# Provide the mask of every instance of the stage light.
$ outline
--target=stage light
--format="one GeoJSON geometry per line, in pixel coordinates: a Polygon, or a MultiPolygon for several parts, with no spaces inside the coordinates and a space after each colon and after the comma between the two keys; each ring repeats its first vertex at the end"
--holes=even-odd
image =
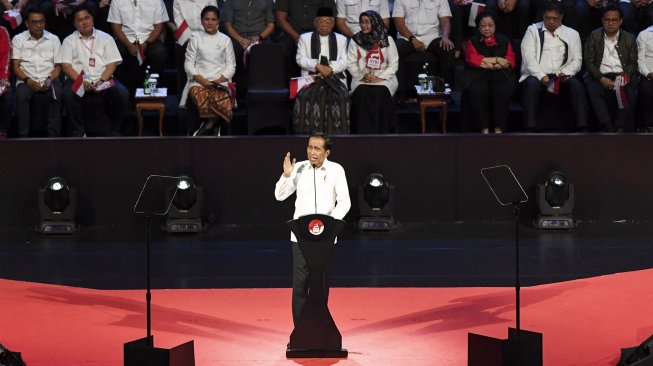
{"type": "Polygon", "coordinates": [[[71,234],[77,231],[75,220],[77,198],[75,189],[70,187],[64,178],[60,177],[51,177],[44,188],[39,189],[39,211],[41,219],[38,231],[44,234],[71,234]]]}
{"type": "Polygon", "coordinates": [[[361,230],[386,231],[391,230],[396,225],[393,217],[394,205],[394,187],[386,180],[384,176],[378,173],[374,173],[369,175],[363,185],[359,187],[358,204],[361,217],[358,223],[358,228],[361,230]]]}
{"type": "Polygon", "coordinates": [[[575,227],[572,215],[573,208],[575,203],[574,190],[574,186],[563,172],[555,171],[549,174],[546,181],[542,184],[538,184],[537,192],[539,213],[537,219],[536,226],[541,229],[564,229],[569,230],[575,227]]]}
{"type": "MultiPolygon", "coordinates": [[[[180,176],[176,188],[176,192],[167,215],[166,226],[166,231],[170,233],[196,233],[201,231],[203,227],[201,218],[203,199],[202,188],[196,185],[193,179],[188,176],[184,175],[180,176]]],[[[175,190],[171,190],[171,194],[175,190]]]]}

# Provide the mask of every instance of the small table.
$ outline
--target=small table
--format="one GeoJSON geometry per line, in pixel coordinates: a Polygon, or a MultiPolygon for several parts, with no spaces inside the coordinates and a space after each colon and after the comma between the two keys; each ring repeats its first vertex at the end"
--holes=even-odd
{"type": "Polygon", "coordinates": [[[434,108],[438,107],[441,108],[440,113],[440,127],[443,134],[446,133],[447,118],[448,112],[448,103],[451,99],[451,93],[449,90],[444,92],[431,92],[422,90],[421,86],[417,85],[415,87],[417,91],[417,99],[420,116],[421,126],[421,132],[423,135],[426,131],[426,108],[434,108]]]}
{"type": "Polygon", "coordinates": [[[163,136],[163,124],[166,107],[165,103],[167,95],[167,88],[158,88],[157,93],[145,95],[143,88],[137,88],[135,96],[136,100],[136,113],[138,124],[138,135],[141,136],[143,127],[143,119],[142,112],[147,110],[159,112],[159,132],[160,136],[163,136]]]}

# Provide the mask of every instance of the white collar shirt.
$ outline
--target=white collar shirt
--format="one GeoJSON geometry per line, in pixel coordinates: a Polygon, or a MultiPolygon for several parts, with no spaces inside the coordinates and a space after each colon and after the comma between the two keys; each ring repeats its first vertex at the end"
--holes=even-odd
{"type": "MultiPolygon", "coordinates": [[[[434,40],[441,36],[440,29],[440,18],[452,16],[447,0],[396,0],[393,7],[392,16],[395,18],[404,18],[406,27],[421,41],[427,46],[434,40]]],[[[408,39],[399,33],[398,38],[408,39]]]]}
{"type": "Polygon", "coordinates": [[[565,51],[565,43],[560,38],[557,33],[552,34],[546,30],[544,32],[544,42],[540,62],[540,66],[542,67],[542,71],[547,74],[558,74],[564,61],[565,51]]]}
{"type": "Polygon", "coordinates": [[[201,11],[207,6],[212,5],[217,7],[218,5],[216,0],[174,0],[173,7],[173,13],[174,21],[177,27],[180,27],[184,20],[187,22],[189,29],[193,32],[204,30],[201,21],[201,11]]]}
{"type": "MultiPolygon", "coordinates": [[[[279,201],[284,200],[296,192],[294,219],[310,214],[324,214],[342,220],[351,207],[348,187],[345,172],[341,165],[326,159],[320,168],[314,169],[308,161],[297,162],[289,177],[281,176],[275,187],[275,198],[279,201]]],[[[291,241],[297,241],[295,236],[291,232],[291,241]]]]}
{"type": "Polygon", "coordinates": [[[111,3],[107,20],[110,23],[118,24],[122,25],[122,30],[129,41],[133,43],[137,41],[141,43],[145,42],[154,30],[154,25],[168,21],[169,19],[165,6],[162,0],[113,0],[111,3]]]}
{"type": "Polygon", "coordinates": [[[604,33],[604,48],[603,55],[601,63],[599,70],[604,74],[611,73],[621,73],[623,70],[616,46],[617,46],[619,38],[619,32],[613,41],[609,39],[604,33]]]}
{"type": "MultiPolygon", "coordinates": [[[[16,35],[12,41],[12,60],[20,60],[20,69],[24,72],[26,76],[42,84],[51,74],[55,65],[55,58],[59,51],[61,44],[58,37],[45,30],[40,40],[31,36],[28,29],[16,35]]],[[[22,83],[22,80],[17,80],[17,84],[22,83]]]]}
{"type": "Polygon", "coordinates": [[[98,80],[101,76],[108,64],[115,63],[120,64],[122,60],[114,39],[106,33],[94,28],[92,35],[87,38],[83,37],[77,30],[65,38],[54,62],[62,64],[64,63],[71,64],[74,70],[79,74],[83,69],[86,78],[92,81],[98,80]],[[90,66],[93,59],[94,66],[90,66]]]}
{"type": "MultiPolygon", "coordinates": [[[[321,58],[313,59],[311,56],[311,41],[313,32],[308,32],[301,35],[297,47],[296,61],[301,69],[301,75],[305,76],[309,74],[309,72],[315,71],[315,67],[321,58]]],[[[336,38],[337,48],[338,46],[336,60],[329,60],[329,64],[335,74],[345,71],[347,67],[347,38],[340,34],[334,33],[336,38]]],[[[320,55],[323,55],[330,59],[329,37],[325,36],[326,37],[320,37],[320,55]]],[[[342,82],[346,84],[346,78],[341,80],[342,82]]]]}
{"type": "Polygon", "coordinates": [[[359,16],[362,12],[369,10],[377,11],[383,19],[390,18],[390,16],[388,0],[337,0],[337,10],[338,18],[344,18],[347,26],[354,34],[360,31],[359,16]]]}
{"type": "Polygon", "coordinates": [[[653,26],[650,27],[640,32],[637,38],[638,58],[638,69],[641,75],[646,76],[653,72],[653,26]]]}

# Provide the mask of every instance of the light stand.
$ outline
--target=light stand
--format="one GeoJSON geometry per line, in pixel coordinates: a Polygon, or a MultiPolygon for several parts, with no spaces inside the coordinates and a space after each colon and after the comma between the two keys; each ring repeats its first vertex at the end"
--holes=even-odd
{"type": "Polygon", "coordinates": [[[572,212],[575,204],[575,193],[573,183],[569,182],[565,174],[561,172],[557,171],[550,173],[545,184],[538,184],[537,189],[537,200],[539,213],[535,222],[536,227],[543,230],[571,230],[576,226],[572,216],[572,212]]]}
{"type": "Polygon", "coordinates": [[[151,261],[150,254],[150,224],[152,216],[163,216],[167,214],[175,194],[179,177],[151,175],[146,180],[134,208],[134,212],[143,215],[145,220],[146,244],[146,320],[147,326],[146,337],[129,342],[124,344],[124,366],[185,366],[194,365],[194,344],[192,340],[176,347],[169,349],[155,348],[151,328],[151,278],[150,265],[151,261]],[[165,193],[171,186],[176,188],[171,197],[165,193]]]}
{"type": "Polygon", "coordinates": [[[520,322],[520,275],[519,232],[520,204],[528,201],[528,197],[517,179],[509,167],[504,165],[481,169],[481,174],[497,200],[502,206],[512,206],[515,223],[515,291],[516,315],[516,328],[509,328],[508,339],[498,339],[472,333],[468,333],[468,366],[543,366],[542,349],[542,334],[521,329],[520,322]]]}

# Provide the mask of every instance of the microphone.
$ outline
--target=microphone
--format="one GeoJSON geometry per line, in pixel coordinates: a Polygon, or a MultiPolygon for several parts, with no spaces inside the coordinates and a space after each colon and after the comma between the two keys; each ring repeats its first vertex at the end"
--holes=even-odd
{"type": "Polygon", "coordinates": [[[317,165],[315,164],[311,164],[313,168],[314,176],[314,200],[315,214],[317,214],[317,201],[316,182],[316,171],[317,165]]]}

